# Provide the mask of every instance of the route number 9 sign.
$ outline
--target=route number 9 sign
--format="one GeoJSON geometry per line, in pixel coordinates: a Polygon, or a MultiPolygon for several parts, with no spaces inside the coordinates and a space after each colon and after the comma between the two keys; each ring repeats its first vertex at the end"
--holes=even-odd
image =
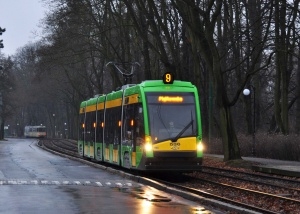
{"type": "Polygon", "coordinates": [[[166,72],[163,76],[163,80],[164,84],[173,84],[174,79],[174,75],[170,72],[166,72]]]}

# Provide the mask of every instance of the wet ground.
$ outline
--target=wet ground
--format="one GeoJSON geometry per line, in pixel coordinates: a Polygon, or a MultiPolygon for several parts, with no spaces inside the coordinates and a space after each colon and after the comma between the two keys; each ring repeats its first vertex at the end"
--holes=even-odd
{"type": "Polygon", "coordinates": [[[149,186],[140,184],[104,170],[98,169],[73,160],[51,154],[37,147],[35,139],[9,139],[6,141],[0,141],[0,213],[41,213],[45,214],[56,213],[108,213],[112,214],[117,213],[141,213],[146,214],[163,213],[167,214],[196,213],[213,213],[197,203],[186,200],[180,197],[163,192],[149,186]]]}

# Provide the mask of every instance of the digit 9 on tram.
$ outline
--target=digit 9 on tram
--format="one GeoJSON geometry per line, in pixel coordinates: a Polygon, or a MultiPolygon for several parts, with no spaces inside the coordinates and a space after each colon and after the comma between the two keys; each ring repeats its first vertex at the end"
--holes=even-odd
{"type": "Polygon", "coordinates": [[[95,97],[81,103],[79,112],[80,124],[78,147],[78,152],[82,157],[116,165],[126,168],[144,171],[175,171],[179,172],[200,171],[202,164],[203,153],[201,120],[199,98],[197,88],[189,82],[174,80],[172,73],[165,73],[162,80],[150,80],[134,85],[125,85],[120,90],[112,92],[108,94],[95,97]]]}

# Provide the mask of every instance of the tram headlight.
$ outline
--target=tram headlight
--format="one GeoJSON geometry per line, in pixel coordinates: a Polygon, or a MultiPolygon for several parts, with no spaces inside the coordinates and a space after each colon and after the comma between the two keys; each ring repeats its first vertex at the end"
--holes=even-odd
{"type": "Polygon", "coordinates": [[[197,156],[198,158],[202,158],[203,157],[203,153],[204,147],[201,140],[199,140],[197,144],[197,156]]]}
{"type": "Polygon", "coordinates": [[[197,151],[202,152],[203,152],[204,148],[203,144],[201,143],[203,142],[198,142],[197,147],[197,151]]]}
{"type": "Polygon", "coordinates": [[[146,143],[145,146],[145,151],[147,152],[151,152],[152,150],[152,144],[150,143],[146,143]]]}
{"type": "Polygon", "coordinates": [[[146,136],[145,139],[145,143],[144,148],[146,152],[151,152],[152,150],[152,140],[150,136],[146,136]]]}
{"type": "Polygon", "coordinates": [[[152,140],[150,136],[145,136],[145,139],[144,150],[146,154],[146,157],[153,157],[153,151],[152,140]]]}

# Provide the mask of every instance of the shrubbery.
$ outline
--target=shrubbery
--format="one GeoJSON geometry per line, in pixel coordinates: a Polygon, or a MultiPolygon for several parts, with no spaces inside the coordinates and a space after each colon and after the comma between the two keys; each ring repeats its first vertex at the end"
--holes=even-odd
{"type": "MultiPolygon", "coordinates": [[[[257,133],[255,136],[255,145],[256,157],[295,161],[300,161],[300,136],[296,135],[290,135],[286,136],[278,134],[273,134],[257,133]]],[[[238,137],[242,157],[243,156],[252,156],[253,140],[253,136],[249,135],[239,134],[238,137]]],[[[215,154],[223,154],[223,148],[222,141],[219,137],[214,139],[212,139],[210,143],[205,143],[206,153],[215,154]]]]}

